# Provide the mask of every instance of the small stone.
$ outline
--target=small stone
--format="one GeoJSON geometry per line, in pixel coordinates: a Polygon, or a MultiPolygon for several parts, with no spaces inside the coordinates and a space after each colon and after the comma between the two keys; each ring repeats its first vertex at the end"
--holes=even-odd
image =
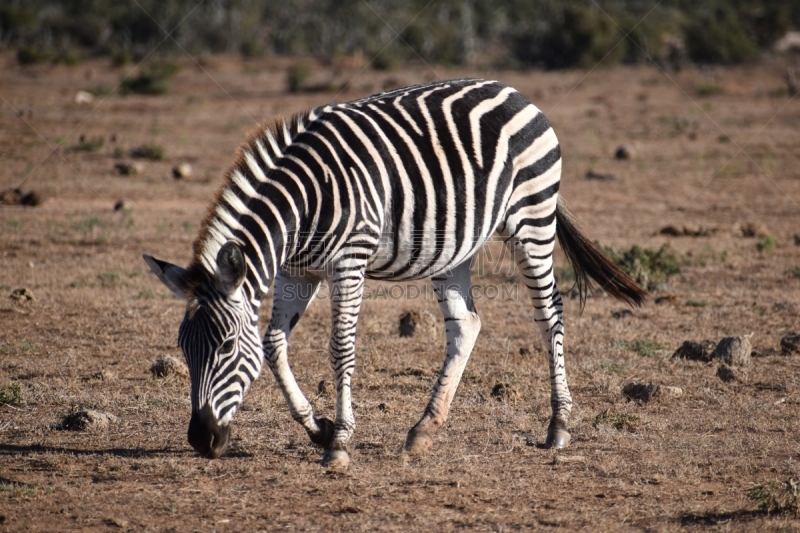
{"type": "Polygon", "coordinates": [[[112,371],[104,369],[96,372],[91,375],[91,378],[96,380],[103,381],[117,381],[117,374],[112,371]]]}
{"type": "Polygon", "coordinates": [[[613,174],[601,173],[591,170],[589,170],[584,178],[588,180],[599,181],[613,181],[617,179],[613,174]]]}
{"type": "Polygon", "coordinates": [[[166,356],[159,357],[150,368],[150,372],[154,377],[161,378],[166,378],[173,375],[188,376],[188,370],[184,364],[169,355],[164,355],[166,356]]]}
{"type": "Polygon", "coordinates": [[[639,401],[643,403],[648,403],[659,395],[660,391],[660,387],[657,383],[650,382],[646,383],[629,383],[623,387],[622,393],[630,400],[639,401]]]}
{"type": "Polygon", "coordinates": [[[10,298],[15,301],[19,303],[23,303],[34,300],[33,293],[26,287],[16,289],[10,294],[10,298]]]}
{"type": "Polygon", "coordinates": [[[119,199],[114,205],[113,209],[118,212],[120,211],[124,212],[128,212],[134,210],[134,204],[131,200],[123,199],[119,199]]]}
{"type": "Polygon", "coordinates": [[[615,152],[615,158],[619,160],[628,160],[635,156],[635,151],[632,146],[627,144],[623,144],[618,147],[615,152]]]}
{"type": "Polygon", "coordinates": [[[659,230],[659,234],[663,235],[672,236],[680,236],[684,235],[683,228],[676,225],[669,225],[664,227],[659,230]]]}
{"type": "Polygon", "coordinates": [[[117,424],[120,420],[114,415],[100,410],[88,409],[65,416],[61,423],[60,428],[65,430],[80,431],[105,431],[113,424],[117,424]]]}
{"type": "Polygon", "coordinates": [[[783,354],[787,355],[800,352],[800,334],[789,332],[781,339],[780,344],[783,354]]]}
{"type": "Polygon", "coordinates": [[[336,387],[331,381],[321,380],[318,385],[317,391],[320,396],[325,396],[330,397],[335,395],[336,391],[336,387]]]}
{"type": "Polygon", "coordinates": [[[719,379],[726,383],[728,382],[735,381],[737,378],[735,371],[730,367],[722,363],[717,370],[716,375],[719,379]]]}
{"type": "Polygon", "coordinates": [[[491,396],[498,400],[503,401],[511,401],[515,402],[521,398],[521,394],[512,386],[508,384],[504,383],[497,383],[493,388],[491,392],[491,396]]]}
{"type": "Polygon", "coordinates": [[[124,176],[135,175],[141,174],[144,170],[144,165],[139,162],[119,162],[115,163],[114,167],[117,173],[124,176]]]}
{"type": "Polygon", "coordinates": [[[661,396],[669,398],[677,398],[683,396],[684,391],[681,387],[661,385],[659,389],[659,392],[661,396]]]}
{"type": "Polygon", "coordinates": [[[172,168],[172,174],[173,178],[178,179],[187,179],[191,177],[192,173],[192,166],[188,163],[180,163],[172,168]]]}
{"type": "Polygon", "coordinates": [[[699,342],[689,341],[684,341],[683,345],[672,355],[672,359],[682,359],[707,362],[711,360],[716,344],[712,341],[708,340],[704,340],[699,342]]]}
{"type": "Polygon", "coordinates": [[[734,234],[737,233],[744,237],[765,237],[770,235],[768,228],[763,224],[759,222],[754,222],[750,221],[750,222],[739,223],[735,224],[733,230],[734,234]]]}
{"type": "Polygon", "coordinates": [[[91,104],[94,98],[93,94],[87,91],[81,90],[75,93],[74,99],[74,103],[79,105],[86,104],[91,104]]]}
{"type": "Polygon", "coordinates": [[[660,305],[668,303],[677,303],[678,299],[677,295],[671,294],[666,294],[668,295],[660,296],[654,299],[655,304],[660,305]]]}
{"type": "Polygon", "coordinates": [[[403,314],[400,319],[398,329],[399,337],[413,337],[416,326],[420,319],[419,314],[413,311],[411,311],[403,314]]]}
{"type": "Polygon", "coordinates": [[[717,359],[728,365],[735,366],[744,366],[749,365],[752,351],[752,346],[748,336],[739,336],[735,337],[726,337],[721,340],[714,351],[711,355],[711,359],[717,359]]]}
{"type": "Polygon", "coordinates": [[[622,310],[613,311],[611,314],[612,317],[616,319],[620,319],[626,317],[632,316],[633,314],[631,310],[627,309],[620,309],[622,310]]]}

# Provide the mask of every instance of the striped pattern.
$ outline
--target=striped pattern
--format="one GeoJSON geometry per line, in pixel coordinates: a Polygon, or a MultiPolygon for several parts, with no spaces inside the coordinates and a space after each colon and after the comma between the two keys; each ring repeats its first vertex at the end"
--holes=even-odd
{"type": "Polygon", "coordinates": [[[193,263],[172,282],[191,300],[179,339],[192,371],[192,402],[195,412],[209,405],[220,424],[226,425],[262,366],[256,324],[258,309],[272,282],[275,292],[272,319],[263,340],[263,356],[283,392],[293,417],[305,427],[313,441],[326,447],[330,464],[347,465],[346,444],[355,427],[350,398],[357,321],[366,278],[390,280],[432,279],[446,323],[447,351],[444,366],[422,419],[410,432],[405,448],[413,453],[426,450],[433,434],[443,424],[481,325],[470,292],[469,261],[496,230],[514,253],[534,304],[534,315],[549,355],[553,414],[547,445],[564,446],[569,438],[566,427],[571,405],[563,357],[562,299],[555,285],[552,260],[557,218],[567,216],[558,201],[561,161],[558,140],[544,115],[515,90],[498,82],[468,79],[426,84],[392,91],[352,102],[319,107],[269,128],[261,127],[242,149],[197,238],[193,263]],[[335,421],[318,418],[298,386],[288,364],[288,338],[325,279],[330,286],[333,323],[329,351],[338,389],[335,421]],[[241,280],[235,277],[238,253],[242,256],[241,280]],[[223,270],[220,255],[230,256],[223,270]]]}

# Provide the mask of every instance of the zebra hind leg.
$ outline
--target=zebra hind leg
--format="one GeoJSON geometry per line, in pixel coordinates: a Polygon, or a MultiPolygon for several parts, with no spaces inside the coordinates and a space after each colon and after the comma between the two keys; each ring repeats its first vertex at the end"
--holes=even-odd
{"type": "Polygon", "coordinates": [[[431,278],[445,322],[447,345],[446,357],[431,398],[420,421],[409,431],[403,451],[412,454],[425,454],[433,444],[432,436],[447,420],[450,407],[470,355],[480,330],[481,322],[475,308],[470,292],[470,262],[466,261],[451,271],[450,275],[431,278]]]}
{"type": "Polygon", "coordinates": [[[572,401],[567,382],[563,344],[564,336],[563,313],[563,302],[555,281],[553,266],[553,251],[555,243],[554,227],[545,228],[532,226],[524,226],[516,231],[513,237],[507,239],[507,244],[513,252],[534,307],[534,318],[539,328],[548,356],[550,379],[552,416],[548,428],[545,443],[545,448],[564,448],[570,443],[570,435],[567,428],[572,406],[572,401]]]}
{"type": "Polygon", "coordinates": [[[312,407],[300,389],[288,363],[288,340],[293,328],[302,316],[318,292],[320,285],[319,280],[291,277],[280,271],[275,281],[272,316],[263,340],[264,357],[278,384],[288,405],[292,418],[304,427],[313,443],[325,448],[329,447],[333,439],[334,424],[326,418],[317,418],[312,407]]]}

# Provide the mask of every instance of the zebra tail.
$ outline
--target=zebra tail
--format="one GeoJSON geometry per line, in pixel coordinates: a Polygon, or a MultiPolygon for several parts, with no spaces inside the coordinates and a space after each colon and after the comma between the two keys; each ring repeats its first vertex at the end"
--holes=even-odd
{"type": "Polygon", "coordinates": [[[647,296],[647,292],[638,286],[635,281],[608,258],[597,245],[588,239],[580,230],[574,218],[562,200],[559,196],[556,211],[556,230],[558,239],[564,252],[575,271],[576,283],[580,296],[581,310],[585,305],[587,295],[593,280],[605,291],[614,297],[630,305],[641,306],[647,296]]]}

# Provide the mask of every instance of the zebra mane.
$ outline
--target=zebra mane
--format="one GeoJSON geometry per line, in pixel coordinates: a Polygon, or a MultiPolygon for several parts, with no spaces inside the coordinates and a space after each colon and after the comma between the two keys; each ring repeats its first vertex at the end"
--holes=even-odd
{"type": "Polygon", "coordinates": [[[304,131],[308,123],[312,121],[318,113],[317,107],[295,114],[288,118],[280,116],[263,122],[250,132],[245,143],[238,148],[235,162],[226,172],[222,183],[209,207],[193,245],[193,258],[189,267],[190,277],[195,284],[201,281],[203,270],[207,273],[213,272],[217,253],[226,240],[219,230],[224,224],[217,210],[224,197],[234,185],[234,175],[238,172],[246,175],[251,174],[246,159],[249,154],[266,167],[265,171],[274,168],[274,164],[282,155],[295,136],[304,131]]]}

